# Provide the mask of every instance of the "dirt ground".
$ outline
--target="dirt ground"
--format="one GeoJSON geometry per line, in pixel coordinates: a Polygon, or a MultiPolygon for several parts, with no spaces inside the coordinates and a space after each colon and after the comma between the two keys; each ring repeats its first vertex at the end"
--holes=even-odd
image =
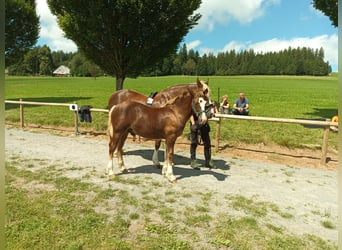
{"type": "MultiPolygon", "coordinates": [[[[289,166],[296,166],[309,168],[313,168],[333,170],[337,170],[338,166],[338,151],[329,148],[325,165],[321,164],[322,151],[319,149],[305,148],[300,148],[292,149],[274,144],[250,144],[238,143],[234,145],[230,145],[221,140],[220,142],[219,152],[215,152],[213,145],[212,147],[213,157],[215,160],[215,156],[226,157],[251,160],[263,162],[283,164],[289,166]]],[[[24,129],[31,131],[37,131],[43,133],[49,133],[67,136],[74,136],[75,134],[74,128],[45,126],[44,127],[31,124],[24,129]]],[[[89,129],[79,128],[80,135],[90,138],[101,140],[107,140],[108,138],[105,131],[99,132],[95,132],[89,129]]],[[[175,150],[179,150],[190,151],[190,142],[187,138],[179,137],[176,142],[175,150]]],[[[142,139],[133,141],[133,137],[129,136],[126,143],[135,143],[153,147],[154,143],[155,142],[142,139]]],[[[198,151],[201,152],[201,146],[199,146],[198,151]]]]}
{"type": "MultiPolygon", "coordinates": [[[[239,145],[235,147],[226,147],[213,157],[219,168],[210,170],[206,168],[199,170],[194,170],[189,167],[189,142],[185,139],[178,140],[175,150],[174,162],[175,162],[174,172],[178,183],[172,186],[161,174],[161,170],[152,167],[151,161],[153,150],[153,141],[135,143],[130,137],[124,148],[125,154],[124,158],[130,174],[122,175],[122,178],[144,180],[145,185],[148,189],[153,181],[161,184],[153,187],[156,193],[163,194],[171,189],[180,193],[189,192],[212,193],[212,203],[209,210],[213,217],[222,212],[238,216],[242,212],[231,209],[231,200],[224,197],[232,197],[241,196],[258,201],[274,204],[287,214],[291,214],[290,218],[272,214],[264,220],[297,235],[312,234],[333,242],[337,242],[337,215],[338,211],[337,200],[337,156],[329,153],[330,160],[326,166],[319,166],[321,152],[308,150],[291,150],[275,146],[271,147],[263,145],[239,145]],[[333,224],[334,228],[326,228],[321,223],[327,220],[333,224]]],[[[85,180],[105,188],[128,188],[131,195],[141,196],[140,187],[109,181],[103,178],[108,161],[108,146],[105,133],[92,133],[81,130],[82,134],[75,136],[74,131],[63,128],[39,128],[29,127],[24,130],[6,126],[6,160],[21,159],[21,163],[16,163],[15,168],[25,168],[26,164],[31,164],[30,171],[40,170],[46,166],[40,162],[47,162],[57,167],[51,175],[59,173],[68,178],[75,178],[83,180],[81,176],[87,176],[85,180]]],[[[187,198],[186,203],[195,206],[201,201],[194,199],[187,198]]],[[[185,204],[174,202],[175,209],[181,211],[185,204]]],[[[203,164],[203,153],[198,149],[198,158],[203,164]]],[[[162,158],[163,152],[158,155],[162,158]]]]}

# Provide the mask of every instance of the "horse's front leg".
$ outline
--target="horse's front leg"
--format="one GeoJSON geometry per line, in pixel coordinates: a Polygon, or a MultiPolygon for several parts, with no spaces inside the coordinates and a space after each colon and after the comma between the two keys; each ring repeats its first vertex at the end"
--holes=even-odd
{"type": "Polygon", "coordinates": [[[159,149],[161,144],[161,140],[155,140],[155,147],[154,152],[152,158],[153,164],[155,167],[160,168],[160,164],[161,165],[159,161],[158,152],[159,149]]]}
{"type": "Polygon", "coordinates": [[[170,182],[175,183],[176,183],[176,178],[173,173],[173,167],[174,163],[173,162],[174,146],[176,139],[177,138],[172,138],[170,139],[166,139],[166,157],[163,169],[163,174],[168,178],[170,182]]]}

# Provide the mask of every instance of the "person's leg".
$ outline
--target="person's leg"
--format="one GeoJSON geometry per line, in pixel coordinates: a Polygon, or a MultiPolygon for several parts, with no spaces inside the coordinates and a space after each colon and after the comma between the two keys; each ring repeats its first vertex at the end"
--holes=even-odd
{"type": "Polygon", "coordinates": [[[211,168],[216,168],[216,167],[213,163],[211,159],[211,144],[209,132],[210,132],[210,127],[208,123],[201,128],[201,134],[204,145],[204,146],[205,166],[211,168]]]}
{"type": "Polygon", "coordinates": [[[244,109],[242,115],[248,115],[249,114],[249,110],[247,108],[245,111],[244,109]]]}
{"type": "Polygon", "coordinates": [[[233,114],[238,115],[239,115],[239,111],[235,109],[233,109],[232,112],[233,114]]]}
{"type": "Polygon", "coordinates": [[[196,158],[196,150],[198,143],[198,130],[194,131],[193,132],[190,128],[191,135],[190,133],[191,137],[190,153],[191,161],[191,167],[195,169],[199,169],[200,165],[197,163],[196,158]]]}

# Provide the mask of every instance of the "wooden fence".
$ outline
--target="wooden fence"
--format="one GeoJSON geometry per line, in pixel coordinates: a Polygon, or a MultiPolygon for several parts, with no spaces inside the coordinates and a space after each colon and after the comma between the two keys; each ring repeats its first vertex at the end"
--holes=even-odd
{"type": "MultiPolygon", "coordinates": [[[[215,151],[218,152],[219,148],[220,135],[221,121],[225,119],[243,120],[256,121],[268,122],[283,123],[298,124],[303,125],[311,125],[321,127],[324,129],[323,135],[322,150],[322,154],[320,163],[325,166],[327,154],[329,138],[330,126],[338,126],[338,123],[334,122],[327,118],[326,121],[309,120],[299,119],[273,118],[269,117],[247,116],[230,115],[220,114],[216,114],[214,118],[208,120],[216,123],[216,133],[214,143],[215,151]]],[[[5,100],[5,103],[12,104],[18,104],[20,107],[20,125],[23,129],[24,125],[24,105],[50,106],[69,107],[76,104],[76,103],[69,104],[65,103],[51,103],[39,102],[23,101],[21,98],[19,101],[9,100],[5,100]]],[[[78,135],[78,111],[75,109],[74,114],[75,134],[78,135]]],[[[109,113],[108,109],[103,109],[91,108],[90,111],[95,112],[102,112],[109,113]]]]}
{"type": "MultiPolygon", "coordinates": [[[[338,126],[338,123],[334,122],[331,122],[330,118],[325,121],[310,120],[298,119],[274,118],[269,117],[247,116],[232,115],[218,114],[214,115],[221,120],[222,119],[248,120],[253,121],[271,122],[280,123],[298,124],[303,125],[311,125],[321,127],[324,129],[323,135],[322,150],[322,154],[320,163],[323,165],[327,164],[326,163],[326,159],[328,148],[329,134],[330,130],[330,126],[338,126]]],[[[220,126],[216,126],[219,130],[216,131],[216,135],[215,139],[220,137],[220,126]]],[[[216,150],[218,150],[218,140],[217,142],[217,146],[216,150]]]]}

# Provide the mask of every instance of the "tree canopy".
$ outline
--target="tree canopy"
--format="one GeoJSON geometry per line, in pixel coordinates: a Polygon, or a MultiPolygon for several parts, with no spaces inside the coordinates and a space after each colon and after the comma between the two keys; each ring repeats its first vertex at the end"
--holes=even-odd
{"type": "Polygon", "coordinates": [[[338,0],[313,0],[313,7],[321,11],[327,16],[329,17],[332,22],[332,25],[336,27],[338,27],[338,0]]]}
{"type": "Polygon", "coordinates": [[[17,63],[30,48],[35,45],[38,39],[39,29],[39,18],[36,13],[35,9],[36,5],[34,0],[5,0],[5,62],[6,66],[17,63]]]}
{"type": "Polygon", "coordinates": [[[201,15],[193,12],[200,7],[201,0],[186,0],[182,1],[164,0],[115,0],[99,1],[91,0],[82,2],[70,0],[48,0],[48,4],[53,14],[57,16],[58,22],[61,28],[65,33],[66,37],[74,41],[83,54],[99,66],[108,74],[116,77],[116,89],[122,89],[124,80],[128,76],[137,76],[145,69],[152,66],[163,58],[176,51],[179,44],[191,28],[196,25],[201,15]]]}

